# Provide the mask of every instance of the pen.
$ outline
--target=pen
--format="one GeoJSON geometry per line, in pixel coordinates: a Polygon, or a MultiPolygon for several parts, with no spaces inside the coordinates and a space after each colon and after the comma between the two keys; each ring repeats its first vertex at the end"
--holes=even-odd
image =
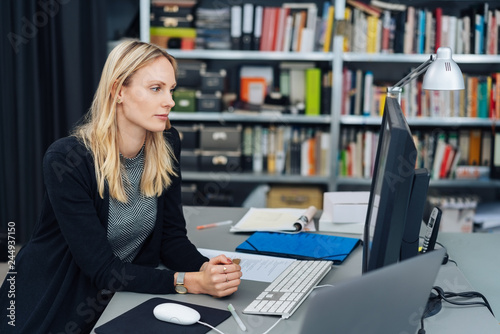
{"type": "Polygon", "coordinates": [[[224,221],[213,223],[208,224],[204,225],[197,226],[197,229],[203,229],[208,228],[215,227],[223,225],[231,224],[234,222],[231,220],[226,220],[228,221],[224,221]]]}
{"type": "Polygon", "coordinates": [[[246,327],[240,318],[237,314],[232,304],[229,304],[228,307],[228,309],[236,321],[242,331],[246,331],[247,330],[246,327]]]}

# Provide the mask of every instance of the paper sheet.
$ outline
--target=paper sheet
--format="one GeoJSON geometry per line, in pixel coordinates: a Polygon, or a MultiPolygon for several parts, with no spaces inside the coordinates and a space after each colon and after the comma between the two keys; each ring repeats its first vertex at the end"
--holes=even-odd
{"type": "Polygon", "coordinates": [[[297,261],[293,259],[258,255],[235,252],[198,248],[201,254],[209,258],[211,258],[223,254],[230,258],[240,258],[241,260],[240,264],[243,274],[242,279],[264,282],[270,283],[282,273],[292,262],[297,261]]]}
{"type": "MultiPolygon", "coordinates": [[[[242,217],[238,223],[231,227],[230,231],[235,232],[271,231],[295,231],[294,224],[297,219],[305,213],[306,209],[282,208],[250,208],[246,214],[242,217]]],[[[313,219],[305,227],[305,231],[316,231],[313,219]]]]}

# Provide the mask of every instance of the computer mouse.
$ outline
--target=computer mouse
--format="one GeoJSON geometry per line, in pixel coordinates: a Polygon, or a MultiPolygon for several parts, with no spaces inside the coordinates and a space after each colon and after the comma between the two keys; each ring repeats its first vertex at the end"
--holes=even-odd
{"type": "Polygon", "coordinates": [[[195,323],[200,320],[201,316],[200,313],[192,308],[180,304],[174,303],[163,303],[156,306],[153,311],[154,316],[159,320],[176,324],[185,325],[190,325],[195,323]]]}

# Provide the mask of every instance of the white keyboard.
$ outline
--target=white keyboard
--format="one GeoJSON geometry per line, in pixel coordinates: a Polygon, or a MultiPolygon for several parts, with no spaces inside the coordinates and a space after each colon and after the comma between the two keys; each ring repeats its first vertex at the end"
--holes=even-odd
{"type": "Polygon", "coordinates": [[[293,263],[279,276],[251,303],[242,312],[247,314],[270,315],[280,315],[286,318],[290,317],[321,280],[330,270],[333,262],[329,261],[298,260],[293,263]]]}

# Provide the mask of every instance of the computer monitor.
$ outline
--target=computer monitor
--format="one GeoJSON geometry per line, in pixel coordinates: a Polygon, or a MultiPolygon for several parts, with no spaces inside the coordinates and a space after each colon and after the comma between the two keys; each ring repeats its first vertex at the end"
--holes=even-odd
{"type": "Polygon", "coordinates": [[[387,96],[385,104],[374,167],[364,232],[363,245],[363,273],[397,262],[402,258],[407,258],[417,254],[414,250],[414,241],[416,237],[418,253],[418,237],[423,211],[422,201],[426,199],[428,181],[428,177],[422,176],[421,170],[415,174],[415,164],[417,152],[410,130],[397,99],[387,96]],[[410,207],[417,211],[422,204],[420,218],[410,219],[411,223],[406,224],[408,211],[410,207]],[[410,247],[402,240],[410,240],[410,247]],[[405,234],[405,229],[409,230],[405,234]]]}

